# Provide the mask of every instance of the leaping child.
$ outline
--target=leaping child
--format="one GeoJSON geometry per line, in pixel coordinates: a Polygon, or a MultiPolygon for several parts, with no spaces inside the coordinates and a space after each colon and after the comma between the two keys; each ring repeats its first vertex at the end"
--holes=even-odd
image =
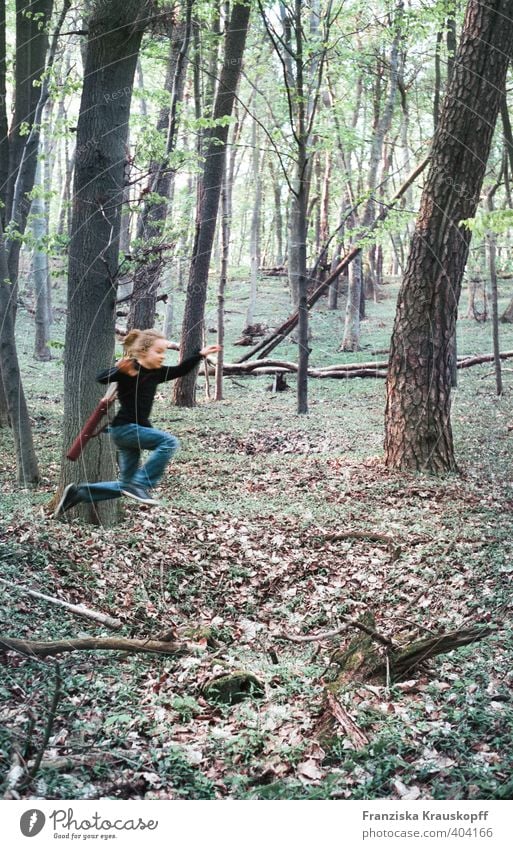
{"type": "Polygon", "coordinates": [[[54,514],[56,519],[81,502],[94,502],[127,496],[144,504],[154,505],[160,503],[151,493],[162,477],[168,463],[179,447],[179,441],[174,435],[155,429],[149,419],[158,384],[172,380],[190,372],[202,358],[219,351],[221,346],[215,345],[208,346],[175,366],[163,366],[167,350],[172,346],[162,334],[153,330],[131,330],[123,342],[124,356],[114,366],[99,373],[97,379],[101,384],[117,383],[117,395],[120,407],[109,428],[109,432],[118,451],[119,479],[114,481],[91,483],[83,482],[66,486],[54,514]],[[144,449],[152,452],[144,465],[140,465],[141,453],[144,449]]]}

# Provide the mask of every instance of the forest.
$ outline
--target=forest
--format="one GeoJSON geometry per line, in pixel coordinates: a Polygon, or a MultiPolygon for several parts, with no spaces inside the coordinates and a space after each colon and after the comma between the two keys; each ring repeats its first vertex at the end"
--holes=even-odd
{"type": "Polygon", "coordinates": [[[284,800],[507,800],[513,792],[512,553],[513,325],[513,0],[170,0],[3,0],[0,16],[0,560],[0,789],[3,799],[284,800]],[[143,470],[138,465],[142,447],[155,452],[143,470]],[[119,434],[137,428],[137,450],[119,434]],[[125,418],[134,391],[137,418],[125,418]],[[118,392],[106,401],[106,382],[118,392]]]}

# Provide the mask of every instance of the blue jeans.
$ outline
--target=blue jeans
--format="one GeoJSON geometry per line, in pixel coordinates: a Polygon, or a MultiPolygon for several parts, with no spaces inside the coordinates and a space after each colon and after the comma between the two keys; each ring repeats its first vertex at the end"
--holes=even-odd
{"type": "Polygon", "coordinates": [[[94,483],[82,483],[78,485],[79,494],[83,501],[94,502],[121,497],[123,487],[129,484],[140,486],[146,489],[153,489],[162,477],[169,461],[179,448],[179,440],[174,436],[153,428],[143,427],[136,424],[127,424],[109,428],[109,432],[118,450],[119,480],[94,483]],[[141,467],[140,460],[142,450],[148,450],[152,452],[145,464],[141,467]]]}

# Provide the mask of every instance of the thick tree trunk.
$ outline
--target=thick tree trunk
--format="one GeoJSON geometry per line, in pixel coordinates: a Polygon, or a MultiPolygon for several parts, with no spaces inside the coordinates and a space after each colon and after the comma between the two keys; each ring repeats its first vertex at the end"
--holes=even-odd
{"type": "MultiPolygon", "coordinates": [[[[232,114],[236,91],[239,79],[250,14],[250,5],[235,4],[232,9],[226,37],[225,53],[213,115],[214,126],[206,132],[204,139],[204,151],[205,161],[200,190],[200,201],[196,225],[196,231],[182,329],[181,358],[185,358],[202,347],[203,326],[210,260],[215,232],[221,187],[225,164],[228,126],[224,120],[232,114]]],[[[191,407],[195,402],[195,388],[197,369],[175,382],[175,401],[177,405],[191,407]]]]}
{"type": "MultiPolygon", "coordinates": [[[[139,48],[150,5],[132,0],[97,0],[89,24],[83,89],[78,124],[71,242],[69,253],[68,311],[65,352],[64,454],[101,396],[101,388],[95,381],[95,374],[110,363],[114,348],[115,311],[120,223],[123,195],[127,136],[133,80],[139,48]]],[[[103,447],[103,437],[90,443],[79,464],[63,463],[61,484],[77,478],[90,481],[116,477],[112,452],[103,447]]],[[[112,521],[116,516],[115,501],[107,501],[98,506],[81,508],[91,520],[112,521]]]]}
{"type": "Polygon", "coordinates": [[[451,352],[462,280],[471,235],[459,222],[475,215],[503,89],[513,39],[513,2],[469,0],[460,46],[433,144],[431,163],[424,190],[406,271],[399,297],[391,345],[385,425],[385,455],[387,465],[394,468],[444,472],[456,469],[450,415],[451,393],[451,352]]]}

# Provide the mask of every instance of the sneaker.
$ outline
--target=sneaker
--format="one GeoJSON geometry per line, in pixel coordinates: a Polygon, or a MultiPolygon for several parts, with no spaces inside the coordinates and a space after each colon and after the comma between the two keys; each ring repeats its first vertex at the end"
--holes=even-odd
{"type": "Polygon", "coordinates": [[[134,484],[127,484],[121,488],[121,491],[124,495],[134,499],[142,503],[150,505],[158,505],[159,501],[153,497],[141,486],[134,484]]]}
{"type": "Polygon", "coordinates": [[[54,518],[59,518],[63,513],[82,502],[82,498],[79,493],[79,487],[72,483],[66,486],[57,507],[54,512],[54,518]]]}

